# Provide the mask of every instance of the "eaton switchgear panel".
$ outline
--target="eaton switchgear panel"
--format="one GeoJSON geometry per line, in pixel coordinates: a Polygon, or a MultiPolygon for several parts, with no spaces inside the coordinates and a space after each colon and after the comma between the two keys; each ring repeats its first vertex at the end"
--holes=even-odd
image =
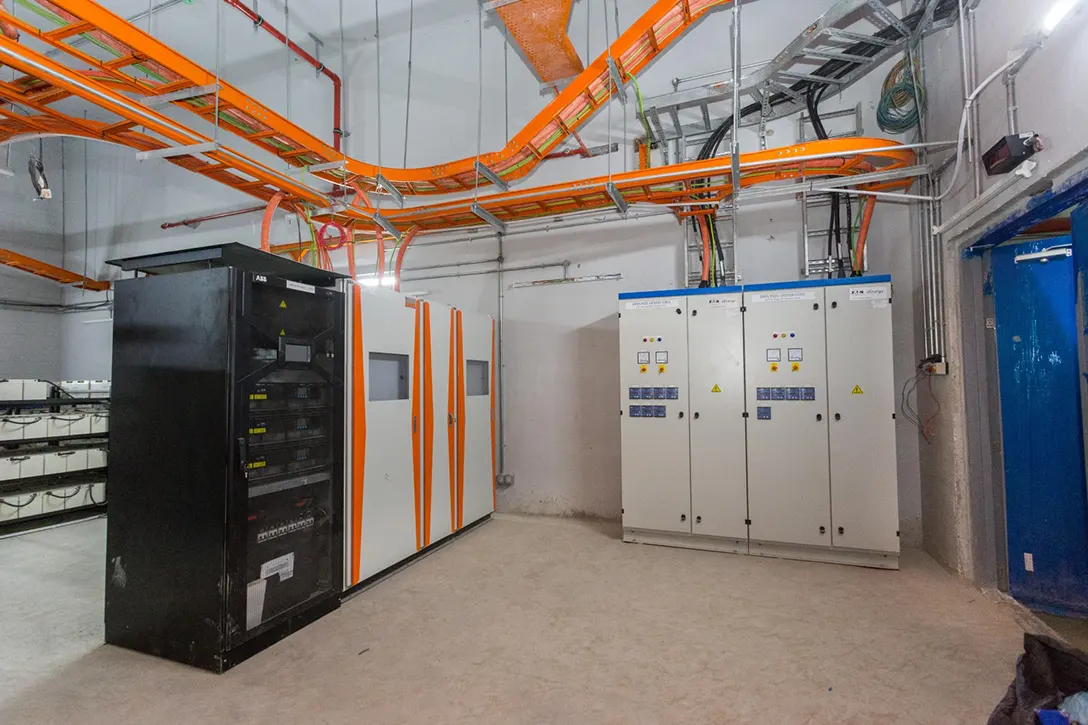
{"type": "Polygon", "coordinates": [[[620,295],[623,494],[625,539],[772,555],[797,556],[893,568],[898,564],[898,521],[891,336],[891,282],[886,276],[813,283],[779,284],[620,295]]]}

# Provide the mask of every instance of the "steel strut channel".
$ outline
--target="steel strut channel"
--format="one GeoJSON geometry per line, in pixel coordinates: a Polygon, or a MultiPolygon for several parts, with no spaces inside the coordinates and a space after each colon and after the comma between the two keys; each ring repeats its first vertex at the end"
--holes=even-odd
{"type": "Polygon", "coordinates": [[[671,141],[710,131],[710,104],[728,101],[732,97],[734,84],[740,83],[740,93],[761,102],[763,93],[770,91],[786,95],[790,102],[780,103],[770,109],[770,114],[763,117],[764,122],[791,115],[805,108],[805,98],[789,86],[801,80],[834,85],[836,91],[843,90],[900,51],[912,39],[951,23],[948,19],[937,25],[932,22],[937,0],[933,0],[913,34],[900,18],[878,0],[839,0],[779,53],[767,65],[722,82],[678,91],[646,99],[644,103],[646,117],[650,120],[654,143],[663,148],[671,141]],[[846,29],[865,17],[866,9],[882,25],[896,27],[902,35],[898,40],[888,40],[869,33],[846,29]],[[811,74],[813,59],[844,61],[860,65],[840,79],[811,74]],[[863,42],[882,47],[872,58],[843,52],[837,41],[863,42]],[[702,123],[682,124],[679,113],[689,109],[700,109],[702,123]],[[666,128],[661,122],[662,115],[672,118],[672,128],[666,128]]]}
{"type": "MultiPolygon", "coordinates": [[[[610,99],[609,89],[614,83],[609,61],[613,61],[616,75],[635,75],[713,8],[727,6],[730,0],[657,0],[638,20],[566,87],[500,151],[483,154],[478,160],[507,182],[524,177],[610,99]]],[[[70,24],[124,53],[116,63],[100,61],[64,43],[65,32],[50,34],[21,22],[15,24],[39,39],[92,65],[99,72],[127,77],[133,90],[149,96],[215,84],[215,75],[92,0],[51,0],[52,4],[74,18],[70,24]],[[120,68],[140,64],[150,65],[169,78],[167,83],[157,87],[125,75],[120,68]]],[[[315,166],[344,158],[341,153],[219,78],[220,111],[251,130],[246,131],[226,122],[220,127],[298,166],[315,166]]],[[[425,168],[397,169],[382,167],[382,172],[397,190],[404,195],[454,192],[475,185],[475,156],[425,168]]],[[[376,187],[377,166],[348,158],[345,170],[322,172],[326,179],[338,183],[353,181],[364,187],[376,187]]],[[[214,121],[214,104],[194,105],[192,97],[173,104],[214,121]]],[[[17,20],[8,12],[0,10],[0,19],[17,20]]],[[[617,95],[621,95],[625,78],[619,78],[617,95]]]]}

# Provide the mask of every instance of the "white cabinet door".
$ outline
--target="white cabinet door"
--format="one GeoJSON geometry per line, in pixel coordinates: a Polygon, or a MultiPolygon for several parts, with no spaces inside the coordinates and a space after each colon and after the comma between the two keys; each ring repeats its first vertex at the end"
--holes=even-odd
{"type": "Polygon", "coordinates": [[[824,296],[822,287],[744,292],[747,387],[748,481],[751,540],[818,546],[831,544],[830,495],[829,491],[824,296]]]}
{"type": "Polygon", "coordinates": [[[495,383],[494,355],[495,335],[493,320],[487,316],[456,310],[457,326],[455,343],[460,351],[461,368],[456,379],[456,397],[460,401],[456,437],[459,458],[457,474],[458,508],[456,517],[457,527],[461,528],[489,514],[494,510],[495,496],[495,413],[492,394],[495,383]]]}
{"type": "Polygon", "coordinates": [[[899,552],[899,525],[894,411],[895,404],[890,283],[859,285],[832,287],[827,290],[828,389],[829,393],[831,494],[834,546],[888,552],[899,552]]]}
{"type": "Polygon", "coordinates": [[[620,348],[622,483],[622,520],[625,528],[687,533],[692,532],[688,410],[687,297],[679,296],[620,299],[620,348]]]}
{"type": "Polygon", "coordinates": [[[745,435],[744,332],[741,293],[716,295],[701,295],[688,297],[688,335],[690,394],[691,504],[692,532],[696,534],[744,539],[748,536],[747,484],[745,435]]]}

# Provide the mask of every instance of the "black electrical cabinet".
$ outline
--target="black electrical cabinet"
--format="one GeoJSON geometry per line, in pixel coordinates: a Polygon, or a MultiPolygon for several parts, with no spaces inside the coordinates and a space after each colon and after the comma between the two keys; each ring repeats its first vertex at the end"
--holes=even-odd
{"type": "Polygon", "coordinates": [[[343,294],[337,291],[230,265],[123,280],[115,286],[111,444],[105,611],[105,642],[222,672],[339,606],[342,579],[343,371],[343,294]]]}

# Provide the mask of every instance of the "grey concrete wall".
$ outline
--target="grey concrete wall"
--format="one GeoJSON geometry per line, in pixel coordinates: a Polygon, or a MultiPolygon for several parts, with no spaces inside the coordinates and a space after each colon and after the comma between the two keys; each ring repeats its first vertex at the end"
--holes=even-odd
{"type": "MultiPolygon", "coordinates": [[[[994,571],[994,540],[1001,533],[994,520],[994,471],[987,472],[981,450],[991,446],[990,431],[982,419],[991,414],[988,389],[976,377],[984,373],[986,352],[977,331],[986,322],[977,275],[965,267],[960,251],[1002,220],[1025,210],[1039,183],[1059,185],[1084,170],[1088,141],[1083,122],[1088,102],[1079,91],[1088,68],[1088,25],[1082,5],[1065,20],[1022,70],[1017,81],[1020,129],[1040,133],[1047,149],[1036,157],[1039,164],[1033,179],[1021,181],[983,205],[945,236],[943,262],[947,311],[948,354],[952,374],[934,382],[937,401],[923,400],[925,415],[938,414],[938,435],[931,445],[921,446],[921,497],[926,549],[950,568],[970,578],[986,582],[994,571]]],[[[983,0],[976,11],[978,77],[983,79],[1007,61],[1009,51],[1024,41],[1025,34],[1037,30],[1053,2],[1040,3],[1026,16],[1015,0],[983,0]]],[[[954,138],[964,97],[957,29],[953,28],[928,41],[926,51],[927,74],[930,81],[929,129],[932,138],[954,138]]],[[[1007,132],[1005,88],[999,80],[979,97],[980,143],[983,151],[1007,132]]],[[[953,185],[948,171],[944,183],[954,189],[943,206],[946,219],[972,201],[975,196],[964,172],[953,185]]],[[[1003,179],[999,177],[985,180],[986,189],[1003,179]]]]}
{"type": "MultiPolygon", "coordinates": [[[[27,170],[29,153],[38,154],[38,142],[12,144],[9,160],[7,147],[0,148],[0,165],[8,164],[15,173],[14,177],[0,176],[0,227],[3,231],[0,247],[56,265],[63,264],[63,201],[60,144],[54,140],[44,143],[45,170],[55,197],[50,201],[37,200],[27,170]]],[[[53,313],[0,309],[0,378],[58,378],[61,368],[61,316],[53,313]]],[[[63,290],[56,283],[6,267],[0,267],[0,299],[53,304],[61,302],[63,290]]]]}

